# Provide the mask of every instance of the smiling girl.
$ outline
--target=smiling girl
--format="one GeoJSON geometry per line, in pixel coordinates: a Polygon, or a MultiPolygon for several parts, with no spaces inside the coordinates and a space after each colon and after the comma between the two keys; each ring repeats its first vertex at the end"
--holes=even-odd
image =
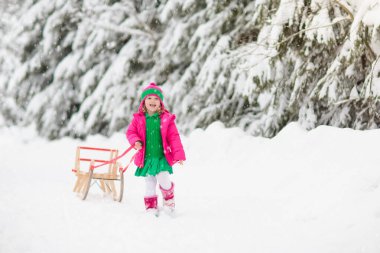
{"type": "Polygon", "coordinates": [[[175,115],[168,112],[165,108],[163,102],[164,97],[161,89],[154,83],[150,83],[143,91],[140,99],[141,101],[138,112],[134,114],[126,133],[129,143],[135,147],[138,151],[134,161],[137,167],[135,174],[137,176],[145,177],[146,187],[146,191],[144,199],[145,207],[148,212],[153,212],[158,215],[156,187],[158,182],[163,198],[163,206],[173,213],[175,207],[174,194],[174,184],[170,179],[169,175],[173,173],[172,166],[177,162],[182,164],[186,158],[178,131],[175,122],[175,115]]]}

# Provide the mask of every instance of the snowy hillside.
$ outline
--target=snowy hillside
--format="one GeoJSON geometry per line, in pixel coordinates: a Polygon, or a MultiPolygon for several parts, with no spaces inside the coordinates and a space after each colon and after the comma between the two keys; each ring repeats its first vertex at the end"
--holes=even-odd
{"type": "Polygon", "coordinates": [[[309,130],[322,124],[359,129],[372,129],[380,126],[379,105],[380,83],[379,75],[380,35],[380,0],[313,0],[309,1],[289,0],[165,0],[161,1],[107,0],[66,0],[8,1],[23,4],[17,8],[11,7],[0,19],[0,126],[24,126],[35,125],[40,135],[52,139],[68,136],[83,137],[92,134],[110,135],[123,129],[128,123],[137,106],[142,84],[155,81],[164,88],[169,109],[177,114],[182,132],[190,132],[196,128],[204,128],[215,121],[221,121],[231,128],[237,126],[252,135],[272,137],[290,122],[298,121],[309,130]]]}
{"type": "Polygon", "coordinates": [[[273,139],[251,137],[238,128],[226,129],[218,121],[205,130],[197,129],[183,140],[188,159],[184,166],[176,166],[173,179],[176,183],[177,216],[173,218],[163,214],[158,218],[145,214],[143,207],[144,181],[133,176],[134,168],[127,171],[125,197],[121,203],[115,202],[108,196],[103,196],[94,184],[86,201],[82,201],[71,192],[76,176],[70,171],[73,166],[76,146],[82,144],[105,147],[118,147],[121,151],[128,147],[123,133],[117,133],[110,137],[92,136],[82,142],[66,138],[50,142],[37,137],[30,130],[13,128],[0,130],[0,178],[0,252],[8,253],[75,252],[204,252],[317,253],[380,253],[380,177],[378,147],[380,136],[380,130],[360,131],[322,126],[309,132],[303,131],[297,123],[288,125],[273,139]]]}

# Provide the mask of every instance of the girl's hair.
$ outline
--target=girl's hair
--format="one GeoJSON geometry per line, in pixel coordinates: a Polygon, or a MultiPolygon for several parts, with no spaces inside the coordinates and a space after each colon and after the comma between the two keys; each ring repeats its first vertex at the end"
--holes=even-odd
{"type": "MultiPolygon", "coordinates": [[[[161,106],[160,106],[158,110],[157,111],[160,116],[164,111],[161,106]]],[[[147,109],[144,103],[142,110],[145,114],[147,111],[147,109]]]]}

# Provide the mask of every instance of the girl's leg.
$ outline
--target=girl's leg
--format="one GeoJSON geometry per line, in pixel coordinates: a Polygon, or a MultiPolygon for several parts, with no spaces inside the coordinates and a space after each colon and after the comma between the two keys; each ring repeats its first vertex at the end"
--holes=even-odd
{"type": "Polygon", "coordinates": [[[161,188],[165,189],[166,190],[170,189],[172,185],[172,181],[171,183],[169,174],[170,175],[167,171],[163,171],[156,175],[157,180],[161,188]]]}
{"type": "Polygon", "coordinates": [[[156,189],[157,181],[156,177],[152,176],[148,176],[146,177],[145,178],[146,185],[145,192],[145,196],[152,196],[156,195],[156,189]]]}
{"type": "Polygon", "coordinates": [[[144,199],[145,205],[146,210],[151,209],[149,210],[156,209],[157,209],[157,202],[156,187],[157,181],[155,177],[153,176],[148,176],[145,178],[146,184],[146,191],[144,199]]]}
{"type": "Polygon", "coordinates": [[[157,175],[156,176],[158,181],[160,185],[160,189],[162,193],[163,198],[163,202],[164,206],[169,207],[170,211],[174,211],[175,206],[174,195],[174,183],[171,182],[169,177],[169,173],[167,172],[161,172],[157,175]]]}

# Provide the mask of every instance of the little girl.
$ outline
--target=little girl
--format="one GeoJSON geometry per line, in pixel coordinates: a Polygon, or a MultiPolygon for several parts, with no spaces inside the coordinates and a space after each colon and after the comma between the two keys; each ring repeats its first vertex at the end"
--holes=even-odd
{"type": "Polygon", "coordinates": [[[169,174],[173,173],[172,167],[177,161],[182,165],[184,160],[186,160],[184,151],[177,128],[175,124],[175,115],[168,112],[165,108],[163,102],[163,91],[154,83],[150,83],[143,91],[140,99],[141,101],[137,114],[135,113],[126,133],[129,143],[135,147],[138,151],[134,161],[137,166],[135,175],[145,177],[146,187],[146,191],[144,199],[146,210],[158,214],[156,188],[157,180],[163,197],[163,205],[171,211],[174,211],[175,204],[174,199],[174,184],[170,179],[169,174]]]}

